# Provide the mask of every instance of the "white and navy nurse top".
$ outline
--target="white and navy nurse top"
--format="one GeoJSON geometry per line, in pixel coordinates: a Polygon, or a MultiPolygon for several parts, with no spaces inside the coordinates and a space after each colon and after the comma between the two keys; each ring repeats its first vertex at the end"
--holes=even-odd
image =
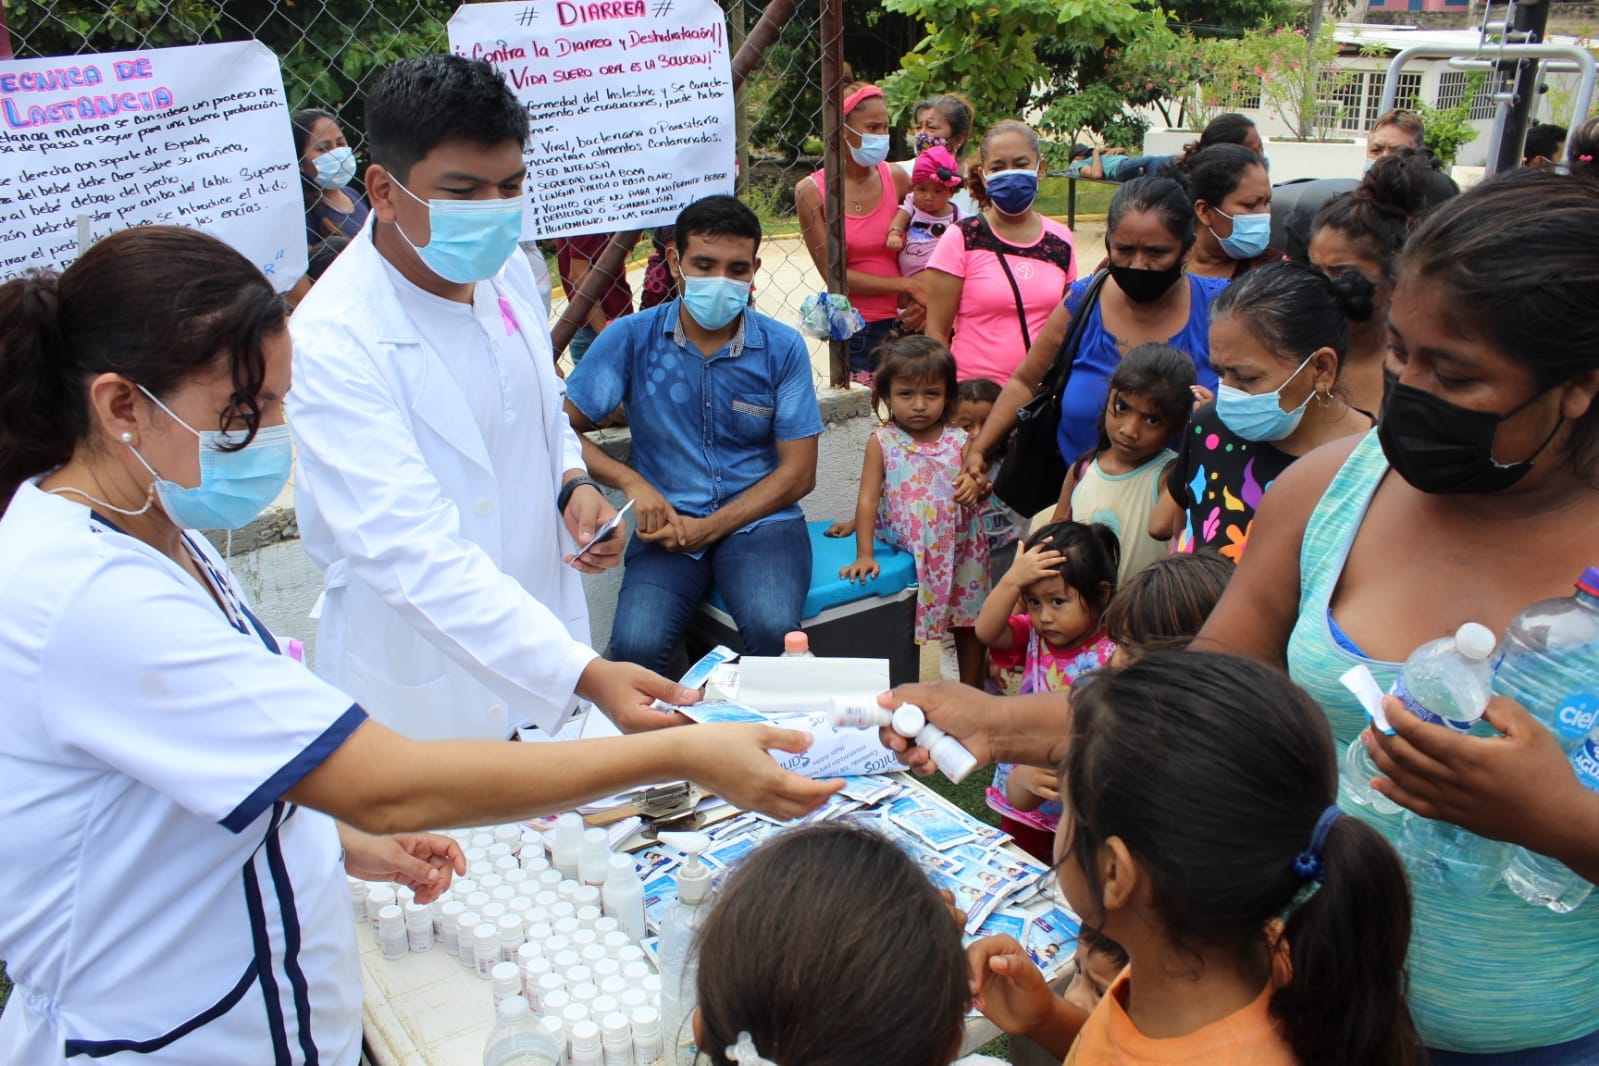
{"type": "Polygon", "coordinates": [[[336,826],[329,817],[283,798],[366,719],[359,706],[285,655],[249,611],[225,564],[202,536],[184,536],[226,609],[174,562],[82,505],[43,492],[32,482],[22,484],[0,522],[0,831],[7,855],[0,868],[0,953],[16,986],[0,1021],[0,1064],[354,1064],[359,1056],[362,983],[336,826]]]}

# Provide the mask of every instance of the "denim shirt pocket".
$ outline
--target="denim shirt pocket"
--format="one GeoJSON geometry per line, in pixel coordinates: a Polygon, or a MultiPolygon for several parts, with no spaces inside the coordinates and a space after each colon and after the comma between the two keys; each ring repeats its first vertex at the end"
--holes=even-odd
{"type": "Polygon", "coordinates": [[[731,403],[732,416],[729,428],[732,436],[738,439],[751,442],[763,442],[771,437],[776,410],[776,396],[770,393],[738,393],[733,396],[731,403]]]}

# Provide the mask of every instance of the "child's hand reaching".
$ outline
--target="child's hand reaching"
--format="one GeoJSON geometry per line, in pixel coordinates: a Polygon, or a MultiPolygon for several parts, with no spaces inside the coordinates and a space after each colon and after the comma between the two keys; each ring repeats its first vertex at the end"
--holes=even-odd
{"type": "Polygon", "coordinates": [[[874,559],[866,558],[858,558],[854,563],[841,569],[838,576],[852,583],[858,581],[862,584],[877,577],[880,571],[879,565],[874,559]]]}
{"type": "Polygon", "coordinates": [[[1006,800],[1015,808],[1025,811],[1036,810],[1045,802],[1059,800],[1058,779],[1053,771],[1035,767],[1018,765],[1012,768],[1006,779],[1006,800]]]}
{"type": "Polygon", "coordinates": [[[833,523],[828,529],[824,531],[824,536],[831,538],[842,538],[852,536],[856,528],[856,523],[854,519],[850,519],[833,523]]]}
{"type": "Polygon", "coordinates": [[[1007,1034],[1027,1034],[1035,1032],[1047,1023],[1054,1013],[1056,1001],[1041,972],[1014,938],[1005,935],[982,938],[967,949],[974,1006],[1007,1034]]]}
{"type": "Polygon", "coordinates": [[[954,488],[953,501],[964,506],[975,506],[979,504],[985,492],[986,477],[980,481],[978,477],[968,472],[964,471],[956,477],[954,488]]]}
{"type": "Polygon", "coordinates": [[[890,229],[885,242],[886,246],[889,250],[897,251],[902,249],[905,244],[903,235],[898,231],[890,229]]]}

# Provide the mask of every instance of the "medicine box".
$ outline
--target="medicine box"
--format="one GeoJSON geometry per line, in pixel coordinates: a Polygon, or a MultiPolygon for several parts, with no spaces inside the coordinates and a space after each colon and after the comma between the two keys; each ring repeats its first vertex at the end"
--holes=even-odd
{"type": "MultiPolygon", "coordinates": [[[[802,629],[807,633],[811,651],[819,657],[887,658],[892,685],[910,683],[919,679],[920,657],[914,638],[915,609],[918,590],[913,556],[876,541],[873,550],[881,572],[865,584],[847,582],[839,577],[839,571],[855,561],[855,537],[829,538],[823,535],[832,522],[807,523],[812,557],[811,583],[803,609],[802,629]]],[[[738,651],[745,650],[719,589],[713,589],[690,623],[685,639],[685,649],[691,662],[719,643],[738,651]]]]}

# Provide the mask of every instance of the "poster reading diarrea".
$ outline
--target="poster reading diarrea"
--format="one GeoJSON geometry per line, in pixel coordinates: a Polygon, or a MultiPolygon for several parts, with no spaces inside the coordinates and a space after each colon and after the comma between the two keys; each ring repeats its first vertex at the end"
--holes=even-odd
{"type": "Polygon", "coordinates": [[[486,60],[500,71],[528,111],[532,131],[526,153],[528,204],[523,239],[645,228],[670,223],[684,206],[707,195],[733,192],[736,151],[732,87],[725,18],[716,0],[520,0],[502,3],[470,3],[459,8],[449,23],[449,42],[455,54],[486,60]]]}

